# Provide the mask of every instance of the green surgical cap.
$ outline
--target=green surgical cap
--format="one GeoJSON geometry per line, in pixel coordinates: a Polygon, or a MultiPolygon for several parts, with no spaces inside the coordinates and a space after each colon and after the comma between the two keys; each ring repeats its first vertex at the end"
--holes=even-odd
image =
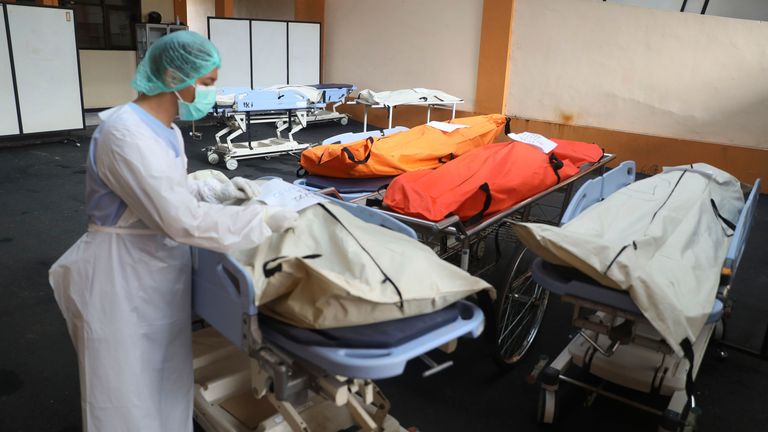
{"type": "Polygon", "coordinates": [[[138,92],[149,95],[178,90],[193,84],[199,78],[210,72],[221,65],[219,53],[215,46],[206,38],[198,33],[187,31],[176,31],[159,39],[153,43],[138,66],[132,85],[138,92]]]}

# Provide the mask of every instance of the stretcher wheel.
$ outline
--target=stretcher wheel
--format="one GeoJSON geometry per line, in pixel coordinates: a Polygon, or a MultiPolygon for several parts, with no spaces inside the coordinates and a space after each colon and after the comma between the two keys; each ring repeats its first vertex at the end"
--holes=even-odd
{"type": "Polygon", "coordinates": [[[494,309],[495,327],[494,339],[496,361],[504,368],[513,367],[524,355],[532,344],[543,320],[548,300],[549,292],[533,280],[530,270],[531,263],[535,257],[526,247],[518,246],[512,255],[511,270],[501,280],[501,284],[497,287],[498,291],[494,309]]]}
{"type": "Polygon", "coordinates": [[[214,152],[210,152],[207,157],[208,161],[211,165],[215,165],[219,163],[220,162],[220,158],[218,154],[214,152]]]}
{"type": "Polygon", "coordinates": [[[555,422],[555,418],[557,405],[557,396],[556,392],[544,389],[540,389],[539,394],[539,400],[537,414],[537,419],[539,423],[546,424],[552,424],[555,422]]]}
{"type": "Polygon", "coordinates": [[[236,159],[228,159],[225,163],[226,168],[229,170],[233,170],[237,169],[238,165],[238,163],[236,159]]]}
{"type": "Polygon", "coordinates": [[[349,121],[347,117],[341,117],[339,121],[340,125],[345,126],[347,125],[349,121]]]}
{"type": "Polygon", "coordinates": [[[684,420],[681,420],[680,414],[670,410],[665,411],[662,416],[658,431],[661,432],[695,432],[697,429],[697,424],[702,413],[701,407],[692,407],[688,412],[684,420]]]}

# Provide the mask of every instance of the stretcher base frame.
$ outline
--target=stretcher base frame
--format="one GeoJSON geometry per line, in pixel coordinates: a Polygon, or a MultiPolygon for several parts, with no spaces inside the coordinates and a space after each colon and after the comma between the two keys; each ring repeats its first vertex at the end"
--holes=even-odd
{"type": "MultiPolygon", "coordinates": [[[[723,324],[724,314],[723,304],[743,250],[756,206],[760,182],[758,178],[741,212],[723,267],[723,273],[729,276],[721,287],[711,313],[692,346],[693,354],[693,366],[686,358],[676,355],[645,318],[626,292],[583,281],[577,276],[570,280],[566,273],[551,277],[550,273],[557,272],[557,266],[547,265],[538,257],[531,268],[535,280],[555,293],[562,296],[562,300],[574,304],[573,325],[581,330],[542,374],[538,413],[540,423],[553,423],[556,417],[557,395],[561,381],[581,387],[595,394],[599,394],[660,416],[659,431],[693,430],[701,409],[695,406],[695,399],[687,394],[686,379],[691,366],[694,383],[710,339],[723,324]],[[615,394],[568,376],[567,372],[571,364],[579,367],[595,377],[636,391],[669,397],[669,403],[663,411],[615,394]],[[591,315],[584,317],[582,309],[591,310],[591,315]]],[[[634,181],[634,162],[626,162],[613,172],[584,184],[565,213],[565,220],[570,220],[591,205],[604,199],[612,193],[634,181]]]]}
{"type": "MultiPolygon", "coordinates": [[[[388,414],[388,408],[382,412],[370,404],[375,399],[374,392],[381,392],[371,382],[369,387],[371,396],[369,404],[357,394],[347,394],[349,401],[337,396],[335,400],[311,390],[307,390],[303,400],[293,403],[277,400],[271,393],[256,397],[252,375],[260,366],[210,327],[193,333],[193,342],[195,378],[194,401],[194,418],[206,432],[290,432],[294,431],[335,432],[364,424],[361,430],[376,430],[384,432],[404,432],[397,421],[388,414]]],[[[377,405],[388,407],[388,401],[375,400],[377,405]]]]}

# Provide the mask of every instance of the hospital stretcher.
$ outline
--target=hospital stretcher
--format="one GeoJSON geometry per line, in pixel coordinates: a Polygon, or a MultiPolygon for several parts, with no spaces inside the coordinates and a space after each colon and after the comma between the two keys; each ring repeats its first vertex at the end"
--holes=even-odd
{"type": "Polygon", "coordinates": [[[226,126],[215,135],[216,145],[206,149],[209,163],[216,165],[222,159],[229,170],[237,169],[237,160],[241,159],[263,157],[268,158],[272,156],[299,151],[307,148],[309,144],[296,142],[294,134],[312,122],[338,121],[344,126],[349,120],[346,114],[338,113],[336,109],[355,87],[349,84],[320,84],[312,86],[278,86],[254,90],[244,87],[231,87],[219,89],[213,112],[226,126]],[[250,125],[258,123],[276,123],[276,137],[254,141],[251,136],[250,125]],[[234,139],[243,134],[247,135],[247,142],[233,142],[234,139]],[[283,138],[281,133],[290,127],[287,139],[283,138]],[[326,111],[326,105],[333,103],[331,111],[326,111]]]}
{"type": "MultiPolygon", "coordinates": [[[[369,90],[362,90],[351,104],[362,104],[364,111],[363,131],[366,132],[368,124],[368,112],[370,108],[380,108],[387,109],[388,113],[388,128],[392,129],[394,109],[400,105],[418,105],[427,107],[427,118],[426,123],[430,122],[432,108],[444,108],[451,109],[451,119],[455,119],[456,109],[456,105],[464,102],[463,99],[440,92],[432,91],[428,89],[415,88],[413,89],[406,89],[411,92],[410,97],[399,97],[390,99],[378,97],[376,93],[369,90]]],[[[403,92],[407,90],[401,90],[397,92],[403,92]]]]}
{"type": "MultiPolygon", "coordinates": [[[[436,312],[404,319],[361,326],[321,330],[297,328],[259,314],[252,279],[240,264],[228,255],[195,248],[193,252],[193,311],[211,326],[193,334],[195,381],[195,419],[208,431],[337,431],[342,430],[387,431],[403,430],[388,413],[390,404],[372,380],[401,375],[407,362],[437,348],[451,352],[457,339],[464,336],[477,337],[484,329],[484,316],[478,307],[463,300],[436,312]]],[[[415,237],[414,231],[398,221],[367,208],[339,201],[340,205],[361,219],[415,237]]]]}
{"type": "MultiPolygon", "coordinates": [[[[583,167],[579,173],[548,189],[526,199],[503,211],[489,215],[472,225],[465,224],[456,216],[450,216],[438,222],[429,221],[399,214],[380,206],[386,191],[378,187],[370,192],[339,193],[359,180],[325,178],[330,182],[325,189],[310,186],[304,178],[296,180],[294,184],[312,190],[316,190],[362,206],[366,206],[406,224],[415,231],[420,241],[432,247],[438,255],[476,276],[485,277],[497,277],[497,298],[493,305],[487,304],[486,314],[493,336],[497,359],[502,366],[513,366],[525,353],[533,342],[542,321],[548,298],[548,292],[531,280],[528,268],[533,258],[519,243],[512,232],[511,221],[523,221],[558,224],[569,201],[575,184],[589,175],[604,172],[606,165],[616,158],[611,154],[605,154],[598,162],[583,167]],[[515,245],[514,250],[509,254],[512,258],[508,267],[499,265],[502,244],[515,245]],[[561,200],[556,198],[556,194],[562,194],[561,200]]],[[[347,143],[372,135],[390,133],[389,129],[385,131],[373,131],[343,134],[325,139],[329,143],[347,143]]]]}
{"type": "MultiPolygon", "coordinates": [[[[580,331],[551,364],[542,372],[538,414],[539,422],[552,424],[556,417],[558,394],[562,382],[579,386],[594,394],[599,394],[631,405],[661,417],[659,431],[694,430],[696,414],[702,411],[694,404],[692,387],[711,337],[722,333],[723,320],[728,314],[727,297],[747,239],[759,195],[760,179],[752,188],[739,217],[721,272],[721,284],[710,315],[692,347],[693,362],[686,356],[678,356],[650,325],[628,293],[600,285],[574,269],[552,265],[536,257],[531,268],[533,279],[546,289],[574,305],[572,324],[580,331]],[[601,379],[636,391],[670,397],[666,409],[647,406],[603,389],[601,385],[591,385],[565,373],[572,364],[601,379]]],[[[636,168],[633,162],[626,162],[602,177],[585,183],[574,196],[560,223],[566,223],[591,206],[634,181],[636,168]]]]}

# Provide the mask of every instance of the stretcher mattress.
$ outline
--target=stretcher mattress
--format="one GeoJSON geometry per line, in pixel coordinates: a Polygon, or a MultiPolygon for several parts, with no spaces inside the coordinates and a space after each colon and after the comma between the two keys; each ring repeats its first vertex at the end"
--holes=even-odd
{"type": "Polygon", "coordinates": [[[693,343],[710,315],[720,281],[720,273],[733,233],[733,227],[745,203],[738,180],[726,172],[705,164],[693,164],[667,169],[662,173],[634,183],[616,192],[605,200],[592,206],[561,227],[529,223],[515,224],[515,231],[525,245],[544,260],[556,265],[574,267],[604,286],[627,291],[642,313],[678,354],[683,355],[679,344],[687,338],[693,343]]]}
{"type": "Polygon", "coordinates": [[[459,318],[459,304],[453,304],[441,310],[423,315],[366,325],[328,329],[312,330],[303,329],[287,325],[276,319],[261,315],[260,320],[272,330],[297,343],[314,346],[358,348],[389,348],[401,345],[408,341],[419,337],[455,321],[459,318]]]}
{"type": "Polygon", "coordinates": [[[259,94],[259,99],[268,100],[276,100],[286,96],[284,95],[289,94],[296,98],[304,100],[309,104],[313,104],[322,102],[323,92],[314,87],[302,86],[279,85],[258,89],[252,89],[245,87],[225,87],[217,90],[216,101],[216,105],[222,107],[232,106],[238,98],[247,95],[257,93],[259,94]]]}
{"type": "Polygon", "coordinates": [[[305,184],[310,187],[319,189],[334,188],[338,192],[342,194],[371,192],[375,192],[382,188],[386,187],[395,177],[362,178],[337,178],[320,176],[308,175],[305,180],[305,184]]]}

